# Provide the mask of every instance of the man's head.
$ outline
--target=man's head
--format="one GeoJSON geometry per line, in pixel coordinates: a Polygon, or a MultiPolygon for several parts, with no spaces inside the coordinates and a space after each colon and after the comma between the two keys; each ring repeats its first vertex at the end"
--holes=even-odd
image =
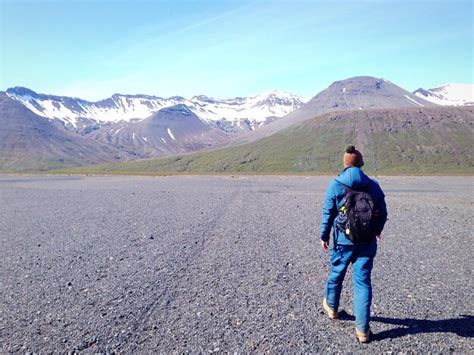
{"type": "Polygon", "coordinates": [[[353,167],[357,167],[361,168],[364,164],[363,158],[361,153],[357,150],[355,148],[353,145],[349,145],[345,150],[345,152],[343,158],[343,162],[344,168],[353,167]]]}

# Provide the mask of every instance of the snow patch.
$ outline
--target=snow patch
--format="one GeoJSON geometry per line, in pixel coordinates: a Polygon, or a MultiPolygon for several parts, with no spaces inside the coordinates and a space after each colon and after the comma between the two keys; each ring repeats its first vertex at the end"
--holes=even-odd
{"type": "Polygon", "coordinates": [[[114,136],[118,133],[124,128],[122,127],[120,128],[113,133],[112,135],[114,136]]]}
{"type": "Polygon", "coordinates": [[[176,139],[173,134],[171,130],[170,129],[170,128],[167,129],[168,135],[173,139],[171,140],[176,140],[176,139]]]}
{"type": "Polygon", "coordinates": [[[342,91],[344,94],[346,92],[346,88],[343,88],[342,91]]]}
{"type": "Polygon", "coordinates": [[[424,107],[424,105],[411,98],[407,95],[404,95],[404,97],[412,103],[422,107],[424,107]]]}
{"type": "Polygon", "coordinates": [[[146,137],[142,137],[142,138],[145,142],[149,142],[148,141],[146,137]]]}

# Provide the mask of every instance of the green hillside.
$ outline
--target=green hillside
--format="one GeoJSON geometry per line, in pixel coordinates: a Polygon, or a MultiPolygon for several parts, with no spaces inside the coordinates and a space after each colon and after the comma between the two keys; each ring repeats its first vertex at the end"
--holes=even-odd
{"type": "Polygon", "coordinates": [[[340,170],[343,150],[348,143],[353,144],[364,153],[365,168],[368,172],[384,174],[474,174],[473,151],[473,136],[474,108],[450,108],[427,108],[383,110],[352,111],[326,114],[293,126],[278,133],[253,143],[207,152],[157,159],[98,165],[85,168],[78,168],[60,171],[66,173],[160,174],[201,173],[309,173],[313,174],[334,173],[340,170]]]}

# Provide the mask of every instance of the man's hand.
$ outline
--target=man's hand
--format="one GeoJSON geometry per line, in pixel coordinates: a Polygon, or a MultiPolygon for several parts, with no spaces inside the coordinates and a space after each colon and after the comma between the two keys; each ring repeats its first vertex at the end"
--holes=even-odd
{"type": "Polygon", "coordinates": [[[376,234],[376,241],[379,242],[380,241],[382,236],[380,235],[382,234],[378,234],[377,236],[376,234]]]}
{"type": "Polygon", "coordinates": [[[321,244],[322,248],[324,251],[328,251],[329,249],[329,241],[322,241],[321,239],[321,244]]]}

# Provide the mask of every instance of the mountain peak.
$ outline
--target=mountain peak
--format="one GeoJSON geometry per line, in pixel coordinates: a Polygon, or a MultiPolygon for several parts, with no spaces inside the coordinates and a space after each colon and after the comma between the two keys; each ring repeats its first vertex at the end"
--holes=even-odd
{"type": "Polygon", "coordinates": [[[272,89],[263,92],[256,96],[265,96],[282,95],[288,95],[289,93],[285,91],[276,89],[272,89]]]}
{"type": "Polygon", "coordinates": [[[447,83],[440,86],[427,90],[420,88],[414,91],[414,95],[439,105],[450,106],[474,106],[474,84],[454,83],[447,83]]]}
{"type": "Polygon", "coordinates": [[[191,97],[190,101],[200,101],[209,103],[213,103],[219,100],[217,100],[212,97],[211,97],[204,95],[198,95],[191,97]]]}
{"type": "Polygon", "coordinates": [[[12,88],[8,88],[6,91],[6,93],[12,96],[26,96],[37,97],[40,95],[39,94],[32,90],[25,87],[17,86],[16,86],[12,88]]]}
{"type": "Polygon", "coordinates": [[[357,76],[345,79],[336,81],[332,83],[329,87],[333,86],[346,85],[359,86],[377,85],[381,85],[385,83],[394,85],[389,81],[382,78],[378,78],[370,76],[357,76]]]}
{"type": "Polygon", "coordinates": [[[166,113],[171,114],[169,113],[183,115],[187,116],[192,115],[193,115],[193,113],[189,107],[187,105],[183,104],[179,104],[171,106],[162,109],[157,112],[162,113],[166,113]]]}
{"type": "Polygon", "coordinates": [[[296,98],[301,99],[301,97],[287,91],[281,90],[274,89],[266,91],[265,91],[253,97],[256,98],[276,97],[283,98],[296,98]]]}
{"type": "Polygon", "coordinates": [[[360,110],[381,109],[379,108],[390,109],[437,106],[432,103],[419,98],[400,87],[384,79],[367,76],[357,76],[333,82],[330,86],[316,95],[299,109],[294,110],[282,119],[274,122],[258,130],[249,140],[256,140],[273,134],[294,124],[299,123],[325,113],[339,111],[360,110]]]}

